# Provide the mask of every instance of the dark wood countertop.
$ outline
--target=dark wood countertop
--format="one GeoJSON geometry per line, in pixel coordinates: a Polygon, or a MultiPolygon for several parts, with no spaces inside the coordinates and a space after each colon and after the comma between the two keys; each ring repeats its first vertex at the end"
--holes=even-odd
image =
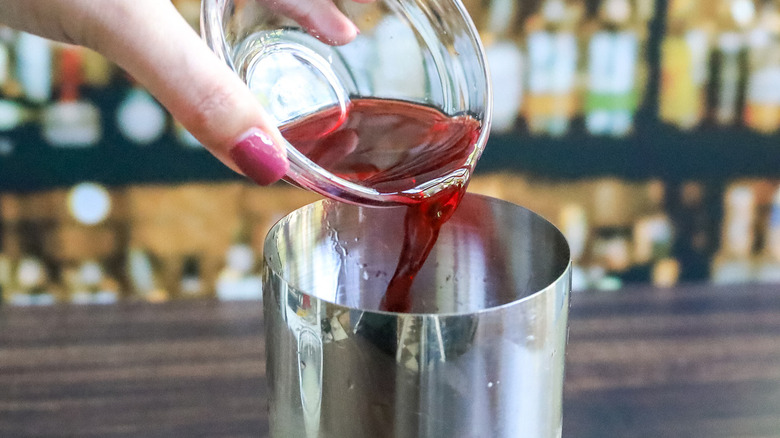
{"type": "MultiPolygon", "coordinates": [[[[264,437],[267,429],[261,307],[259,302],[220,303],[213,300],[158,304],[130,303],[104,307],[57,306],[45,308],[0,308],[0,437],[264,437]]],[[[723,287],[694,286],[672,289],[630,288],[617,292],[580,293],[573,295],[564,408],[564,438],[651,437],[780,437],[780,285],[723,287]]]]}

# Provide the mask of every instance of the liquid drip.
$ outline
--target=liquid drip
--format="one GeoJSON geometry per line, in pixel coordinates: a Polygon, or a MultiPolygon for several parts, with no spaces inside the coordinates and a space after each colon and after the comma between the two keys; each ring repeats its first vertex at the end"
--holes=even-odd
{"type": "Polygon", "coordinates": [[[343,179],[385,192],[393,192],[408,207],[404,223],[404,240],[399,262],[382,301],[381,310],[407,313],[412,307],[411,288],[414,280],[435,243],[441,226],[451,217],[465,192],[466,184],[454,184],[429,196],[412,190],[421,183],[464,168],[469,170],[474,160],[470,160],[481,131],[481,123],[470,116],[449,116],[432,107],[403,101],[371,98],[350,100],[345,113],[337,107],[327,108],[284,125],[280,129],[285,138],[314,163],[343,179]]]}

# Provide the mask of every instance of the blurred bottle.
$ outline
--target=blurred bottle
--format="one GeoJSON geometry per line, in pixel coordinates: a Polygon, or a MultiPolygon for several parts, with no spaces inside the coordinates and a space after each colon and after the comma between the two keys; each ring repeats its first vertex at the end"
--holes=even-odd
{"type": "Polygon", "coordinates": [[[523,99],[523,82],[524,57],[516,40],[514,33],[520,3],[513,0],[492,0],[487,10],[485,23],[481,35],[490,69],[491,80],[493,85],[493,107],[492,132],[503,133],[513,130],[523,99]]]}
{"type": "Polygon", "coordinates": [[[94,260],[89,260],[82,263],[74,274],[74,278],[70,281],[70,299],[73,304],[111,304],[117,302],[119,298],[119,292],[116,284],[107,277],[103,268],[100,263],[94,260]]]}
{"type": "Polygon", "coordinates": [[[755,5],[752,0],[721,0],[719,15],[719,32],[717,36],[717,48],[715,56],[715,66],[717,74],[714,115],[715,120],[719,125],[730,126],[736,123],[741,112],[741,104],[743,89],[746,57],[747,53],[747,29],[753,22],[755,18],[755,5]]]}
{"type": "Polygon", "coordinates": [[[160,273],[159,261],[153,258],[151,254],[146,250],[142,248],[131,247],[128,250],[126,258],[126,270],[130,288],[133,296],[151,302],[161,302],[169,300],[169,295],[163,286],[163,282],[160,273]]]}
{"type": "Polygon", "coordinates": [[[254,270],[256,263],[254,251],[250,246],[244,243],[236,243],[230,247],[226,255],[225,267],[220,272],[217,281],[216,289],[218,298],[223,301],[238,300],[250,300],[262,298],[262,281],[260,277],[254,270]]]}
{"type": "Polygon", "coordinates": [[[757,270],[757,277],[758,281],[768,283],[780,283],[780,187],[779,185],[773,197],[766,229],[764,252],[757,270]]]}
{"type": "Polygon", "coordinates": [[[15,130],[24,124],[36,120],[36,112],[31,108],[17,101],[0,98],[0,133],[6,133],[15,130]]]}
{"type": "Polygon", "coordinates": [[[16,68],[16,75],[25,98],[29,101],[38,104],[47,103],[52,97],[52,45],[50,41],[28,33],[20,32],[17,37],[15,50],[16,68]]]}
{"type": "Polygon", "coordinates": [[[589,44],[589,66],[588,91],[585,105],[586,115],[586,127],[591,134],[624,137],[632,131],[634,123],[634,116],[637,106],[637,97],[636,82],[639,42],[635,29],[631,27],[632,9],[629,0],[603,0],[599,16],[598,30],[591,38],[589,44]]]}
{"type": "Polygon", "coordinates": [[[142,87],[135,81],[130,79],[132,86],[128,91],[117,109],[116,118],[117,127],[124,137],[134,143],[141,145],[147,145],[160,139],[165,131],[167,122],[167,113],[155,99],[142,87]]]}
{"type": "Polygon", "coordinates": [[[82,68],[84,83],[87,86],[100,89],[109,86],[114,75],[115,67],[102,55],[92,50],[84,48],[82,52],[83,61],[82,68]]]}
{"type": "Polygon", "coordinates": [[[8,300],[10,292],[10,287],[12,283],[12,262],[9,256],[4,253],[5,252],[0,251],[0,304],[8,300]]]}
{"type": "Polygon", "coordinates": [[[665,207],[667,197],[665,184],[658,179],[647,183],[644,211],[633,226],[633,259],[635,266],[644,270],[653,284],[660,287],[669,287],[677,283],[679,275],[679,263],[673,256],[672,250],[675,237],[675,231],[665,207]]]}
{"type": "Polygon", "coordinates": [[[722,229],[721,246],[713,262],[711,273],[713,282],[720,284],[745,283],[751,281],[754,277],[754,264],[752,258],[752,253],[755,241],[755,195],[753,187],[747,184],[740,184],[730,188],[727,192],[725,201],[724,218],[722,229]]]}
{"type": "Polygon", "coordinates": [[[10,79],[10,72],[11,62],[10,58],[9,49],[7,43],[0,38],[0,95],[4,94],[3,91],[10,79]]]}
{"type": "Polygon", "coordinates": [[[705,114],[706,90],[709,74],[710,33],[707,28],[708,24],[700,12],[700,4],[698,0],[672,0],[669,4],[668,30],[661,47],[661,67],[660,116],[663,121],[684,130],[688,130],[698,126],[705,114]]]}
{"type": "Polygon", "coordinates": [[[766,2],[760,10],[757,24],[749,33],[748,54],[749,70],[746,89],[744,119],[747,126],[761,133],[770,134],[776,132],[780,124],[780,12],[775,2],[766,2]]]}
{"type": "Polygon", "coordinates": [[[83,48],[75,46],[65,45],[60,51],[60,94],[59,101],[45,108],[43,115],[43,137],[51,146],[66,148],[83,148],[96,145],[102,136],[100,111],[93,103],[80,98],[80,88],[82,84],[82,54],[83,48]]]}
{"type": "Polygon", "coordinates": [[[14,282],[15,289],[10,295],[9,304],[21,306],[48,305],[55,303],[56,299],[50,287],[48,269],[40,258],[32,255],[26,255],[21,258],[17,264],[14,282]]]}
{"type": "Polygon", "coordinates": [[[631,217],[626,206],[631,200],[632,192],[627,184],[615,179],[605,179],[598,182],[593,190],[591,253],[590,257],[589,280],[594,288],[602,290],[613,290],[622,287],[624,277],[628,274],[633,266],[632,247],[632,226],[631,217]]]}
{"type": "Polygon", "coordinates": [[[525,113],[529,130],[534,134],[545,134],[555,137],[563,136],[569,131],[570,123],[575,111],[576,103],[575,92],[578,57],[578,45],[574,29],[580,17],[576,8],[567,6],[564,0],[544,0],[541,9],[541,14],[531,19],[528,26],[527,50],[528,54],[528,79],[527,102],[525,113]]]}
{"type": "Polygon", "coordinates": [[[713,232],[714,228],[706,199],[708,195],[706,186],[702,183],[694,181],[689,181],[682,184],[679,190],[677,198],[671,213],[675,230],[677,231],[674,246],[674,255],[679,259],[681,266],[681,278],[685,281],[693,282],[707,280],[710,276],[710,264],[715,251],[714,245],[716,240],[713,232]]]}
{"type": "Polygon", "coordinates": [[[193,298],[205,296],[206,288],[202,278],[201,267],[201,261],[198,256],[191,255],[185,256],[182,265],[181,276],[179,286],[179,296],[186,298],[193,298]]]}
{"type": "Polygon", "coordinates": [[[590,287],[587,274],[583,267],[584,258],[589,232],[589,228],[587,220],[587,215],[584,208],[578,204],[567,204],[561,208],[559,220],[560,228],[569,243],[572,266],[572,290],[577,291],[583,291],[590,287]]]}

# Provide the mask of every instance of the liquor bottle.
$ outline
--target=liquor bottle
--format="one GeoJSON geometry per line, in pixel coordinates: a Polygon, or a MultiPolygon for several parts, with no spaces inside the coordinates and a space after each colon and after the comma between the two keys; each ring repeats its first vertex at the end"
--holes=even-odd
{"type": "Polygon", "coordinates": [[[147,145],[160,139],[165,131],[167,120],[167,113],[153,97],[135,81],[131,79],[133,85],[127,92],[124,99],[119,105],[116,115],[116,123],[121,134],[127,139],[139,145],[147,145]]]}
{"type": "Polygon", "coordinates": [[[81,148],[93,146],[101,139],[101,128],[100,113],[93,103],[80,99],[79,92],[82,81],[81,73],[82,57],[82,48],[75,46],[63,46],[60,52],[60,94],[59,101],[45,108],[43,115],[43,137],[52,146],[64,148],[81,148]]]}
{"type": "Polygon", "coordinates": [[[4,136],[0,134],[0,157],[7,157],[13,154],[16,146],[13,140],[9,137],[4,136]]]}
{"type": "Polygon", "coordinates": [[[669,3],[669,21],[667,34],[662,43],[661,76],[661,86],[659,98],[660,118],[665,122],[684,130],[690,130],[699,125],[705,114],[706,90],[709,77],[709,61],[711,46],[706,20],[700,12],[700,2],[692,0],[676,0],[669,3]]]}
{"type": "Polygon", "coordinates": [[[162,302],[169,300],[169,294],[163,286],[159,269],[159,262],[145,249],[136,247],[132,247],[128,249],[126,260],[126,270],[130,288],[133,296],[149,302],[162,302]]]}
{"type": "Polygon", "coordinates": [[[184,257],[183,261],[179,286],[179,296],[186,298],[202,297],[205,293],[205,285],[202,279],[201,270],[201,260],[196,256],[191,255],[184,257]]]}
{"type": "Polygon", "coordinates": [[[12,131],[22,125],[35,119],[35,111],[21,103],[16,101],[0,98],[0,133],[12,131]]]}
{"type": "Polygon", "coordinates": [[[49,287],[49,282],[48,273],[46,267],[40,258],[29,255],[22,257],[17,265],[15,277],[16,290],[10,295],[9,304],[21,306],[44,305],[48,305],[53,304],[56,300],[49,287]]]}
{"type": "Polygon", "coordinates": [[[24,32],[20,32],[17,37],[15,50],[16,68],[16,77],[20,83],[22,91],[26,99],[37,104],[45,103],[51,99],[52,91],[52,44],[49,40],[24,32]]]}
{"type": "Polygon", "coordinates": [[[5,87],[10,77],[10,57],[8,45],[4,41],[0,40],[0,91],[4,90],[5,87]]]}
{"type": "Polygon", "coordinates": [[[532,134],[545,134],[556,137],[563,136],[568,132],[571,120],[575,111],[575,86],[578,57],[577,40],[573,30],[578,18],[571,13],[564,0],[545,0],[542,7],[539,25],[529,29],[527,40],[528,74],[527,102],[525,110],[528,127],[532,134]]]}
{"type": "Polygon", "coordinates": [[[523,79],[524,57],[512,34],[518,11],[519,3],[513,0],[492,0],[486,14],[486,21],[481,35],[490,69],[491,80],[495,91],[493,95],[493,117],[491,131],[498,133],[504,133],[509,131],[513,128],[523,101],[523,79]]]}
{"type": "Polygon", "coordinates": [[[634,115],[637,105],[636,77],[639,45],[638,35],[630,24],[632,12],[629,0],[606,0],[602,3],[600,28],[591,38],[589,44],[589,71],[588,92],[586,102],[586,127],[591,134],[622,137],[630,133],[634,124],[634,115]]]}
{"type": "Polygon", "coordinates": [[[589,233],[589,229],[585,210],[580,204],[568,204],[561,209],[559,222],[561,230],[566,238],[570,248],[570,255],[572,263],[572,290],[577,291],[583,291],[589,287],[587,275],[582,265],[589,233]]]}
{"type": "Polygon", "coordinates": [[[752,253],[755,240],[754,224],[755,220],[755,195],[753,187],[747,184],[733,186],[726,194],[724,219],[722,228],[721,247],[713,262],[711,276],[714,283],[722,284],[743,283],[752,281],[754,273],[754,264],[752,258],[752,253]]]}
{"type": "Polygon", "coordinates": [[[216,288],[217,297],[221,300],[225,301],[238,300],[250,300],[262,298],[262,282],[260,277],[253,271],[255,266],[255,254],[253,249],[246,243],[235,243],[229,249],[226,255],[226,261],[225,266],[220,272],[218,276],[216,288]]]}
{"type": "Polygon", "coordinates": [[[682,184],[671,212],[674,228],[677,232],[673,252],[680,262],[681,266],[681,277],[682,281],[696,282],[706,280],[710,275],[710,265],[714,250],[715,239],[712,220],[707,208],[707,188],[704,184],[694,181],[690,181],[682,184]]]}
{"type": "Polygon", "coordinates": [[[109,85],[114,75],[115,67],[102,55],[90,49],[83,49],[82,54],[83,60],[82,69],[85,85],[96,88],[104,88],[109,85]]]}
{"type": "Polygon", "coordinates": [[[756,131],[767,134],[775,133],[780,125],[780,12],[774,2],[764,4],[759,14],[757,26],[749,32],[748,43],[749,56],[748,54],[749,70],[746,89],[744,119],[746,125],[756,131]]]}
{"type": "Polygon", "coordinates": [[[12,281],[12,264],[10,258],[0,250],[0,304],[8,300],[12,281]]]}
{"type": "Polygon", "coordinates": [[[714,111],[714,119],[719,125],[730,126],[736,122],[741,112],[739,107],[742,92],[743,72],[743,64],[746,53],[746,28],[753,22],[755,15],[755,6],[752,0],[722,0],[720,15],[721,30],[717,37],[716,61],[717,79],[716,99],[714,111]]]}
{"type": "Polygon", "coordinates": [[[107,281],[103,267],[97,261],[89,260],[82,263],[76,274],[75,287],[71,294],[71,301],[75,304],[111,304],[117,302],[119,298],[117,290],[111,286],[111,282],[107,281]]]}
{"type": "Polygon", "coordinates": [[[758,281],[766,283],[780,283],[780,186],[778,186],[771,203],[769,216],[767,224],[765,242],[762,258],[757,270],[757,277],[758,281]]]}
{"type": "Polygon", "coordinates": [[[670,217],[665,210],[666,196],[666,188],[663,182],[656,180],[647,184],[647,193],[645,210],[635,223],[633,229],[633,258],[635,266],[640,270],[646,270],[643,274],[650,275],[647,279],[657,286],[669,287],[677,282],[679,271],[679,262],[672,257],[672,252],[675,234],[670,217]]]}

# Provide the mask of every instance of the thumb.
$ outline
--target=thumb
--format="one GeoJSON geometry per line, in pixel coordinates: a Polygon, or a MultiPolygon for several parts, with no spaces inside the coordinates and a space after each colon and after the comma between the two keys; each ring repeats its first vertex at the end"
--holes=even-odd
{"type": "Polygon", "coordinates": [[[221,161],[235,170],[239,170],[258,184],[267,185],[283,177],[288,169],[283,137],[246,86],[225,64],[216,57],[170,2],[157,0],[109,2],[123,4],[119,11],[100,20],[94,37],[88,39],[95,42],[96,48],[126,70],[148,89],[171,113],[190,132],[221,161]]]}

